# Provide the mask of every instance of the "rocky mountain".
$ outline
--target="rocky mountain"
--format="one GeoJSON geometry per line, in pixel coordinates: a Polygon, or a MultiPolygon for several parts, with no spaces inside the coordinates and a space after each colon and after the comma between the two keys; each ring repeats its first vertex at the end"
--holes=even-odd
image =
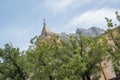
{"type": "MultiPolygon", "coordinates": [[[[92,27],[87,29],[79,28],[76,29],[76,33],[73,33],[73,35],[76,35],[77,32],[82,32],[80,33],[84,36],[90,36],[95,37],[104,33],[106,31],[102,29],[97,27],[92,27]]],[[[62,39],[67,39],[67,34],[65,33],[61,33],[60,35],[62,39]]]]}
{"type": "Polygon", "coordinates": [[[68,38],[67,36],[68,34],[64,32],[60,34],[61,38],[65,40],[69,39],[68,38]]]}
{"type": "Polygon", "coordinates": [[[97,27],[92,27],[87,29],[80,28],[76,29],[76,32],[81,32],[82,35],[86,36],[90,36],[94,37],[102,34],[106,31],[102,29],[97,27]]]}

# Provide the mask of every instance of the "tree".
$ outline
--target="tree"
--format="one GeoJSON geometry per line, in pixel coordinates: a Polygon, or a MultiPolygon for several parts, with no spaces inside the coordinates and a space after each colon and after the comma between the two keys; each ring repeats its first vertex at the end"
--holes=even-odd
{"type": "MultiPolygon", "coordinates": [[[[84,80],[90,80],[90,76],[94,73],[96,72],[96,73],[100,71],[99,68],[100,70],[99,62],[100,64],[102,60],[104,55],[105,50],[106,49],[102,47],[105,47],[106,42],[105,40],[99,41],[100,38],[90,37],[87,36],[87,37],[80,35],[82,34],[78,32],[77,35],[70,35],[67,41],[62,41],[64,42],[63,44],[68,55],[67,57],[70,57],[67,59],[69,59],[67,63],[62,65],[63,70],[62,70],[60,75],[62,75],[60,76],[66,79],[71,80],[75,79],[78,80],[82,78],[84,80]]],[[[103,38],[101,37],[101,39],[105,39],[103,38]]]]}
{"type": "Polygon", "coordinates": [[[119,36],[120,32],[120,16],[118,12],[114,13],[116,14],[116,19],[118,22],[118,24],[115,24],[111,21],[113,20],[106,17],[107,18],[105,18],[107,22],[108,30],[107,31],[109,38],[110,41],[114,43],[112,45],[108,45],[108,50],[107,50],[109,54],[110,52],[109,56],[110,54],[112,58],[111,58],[114,64],[113,65],[115,69],[116,73],[116,75],[120,75],[120,66],[119,68],[120,64],[120,58],[119,60],[120,54],[120,44],[119,46],[120,42],[120,34],[119,36]]]}
{"type": "MultiPolygon", "coordinates": [[[[33,44],[27,52],[27,56],[28,58],[29,64],[32,64],[31,71],[30,73],[32,74],[31,77],[31,79],[42,80],[71,80],[76,79],[78,80],[82,78],[84,80],[90,80],[90,76],[95,72],[99,71],[99,64],[102,60],[103,53],[105,50],[106,49],[102,47],[105,46],[105,42],[104,41],[102,42],[98,41],[98,38],[86,37],[83,36],[79,33],[76,34],[78,35],[69,35],[67,39],[62,39],[57,35],[52,36],[49,38],[45,39],[45,40],[40,42],[32,41],[33,44]]],[[[35,39],[38,41],[40,40],[35,39]]]]}
{"type": "Polygon", "coordinates": [[[2,62],[0,64],[0,79],[3,80],[9,79],[10,80],[26,80],[27,78],[27,73],[26,72],[28,71],[25,70],[26,66],[25,57],[23,53],[19,51],[19,48],[14,48],[9,44],[5,44],[5,48],[4,49],[0,49],[0,57],[2,60],[2,62]]]}
{"type": "Polygon", "coordinates": [[[39,42],[34,41],[30,41],[32,42],[32,47],[30,47],[30,48],[27,52],[27,54],[28,60],[30,64],[34,64],[33,65],[31,68],[32,71],[29,73],[33,74],[31,75],[31,79],[42,80],[55,80],[60,67],[64,60],[63,57],[64,57],[63,53],[64,55],[62,48],[63,48],[62,46],[58,35],[53,35],[55,36],[51,36],[51,37],[46,39],[43,41],[36,40],[39,42]]]}

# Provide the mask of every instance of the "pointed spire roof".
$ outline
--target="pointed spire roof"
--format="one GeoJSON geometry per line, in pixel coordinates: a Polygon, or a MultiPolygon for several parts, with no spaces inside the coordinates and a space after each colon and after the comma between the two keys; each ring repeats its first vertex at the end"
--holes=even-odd
{"type": "Polygon", "coordinates": [[[43,28],[41,34],[42,37],[45,37],[51,35],[53,32],[48,28],[44,19],[43,18],[44,23],[43,24],[43,28]]]}

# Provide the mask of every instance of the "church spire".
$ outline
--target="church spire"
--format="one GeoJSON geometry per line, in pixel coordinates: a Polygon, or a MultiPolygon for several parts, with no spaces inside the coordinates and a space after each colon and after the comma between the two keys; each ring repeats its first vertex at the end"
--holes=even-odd
{"type": "Polygon", "coordinates": [[[41,33],[41,37],[44,38],[53,34],[53,32],[47,27],[45,19],[43,19],[43,28],[41,33]]]}

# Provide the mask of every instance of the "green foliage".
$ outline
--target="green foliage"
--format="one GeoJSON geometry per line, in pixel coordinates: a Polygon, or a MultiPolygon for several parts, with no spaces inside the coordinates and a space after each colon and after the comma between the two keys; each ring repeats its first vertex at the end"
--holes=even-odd
{"type": "Polygon", "coordinates": [[[47,80],[52,78],[53,79],[56,75],[57,70],[58,70],[60,65],[61,65],[63,57],[62,59],[63,54],[62,56],[63,53],[62,52],[61,42],[60,44],[58,39],[57,41],[57,36],[54,36],[50,38],[45,40],[46,41],[40,42],[37,44],[35,44],[36,47],[34,49],[27,51],[28,60],[31,62],[29,63],[34,65],[31,67],[33,71],[30,72],[34,74],[33,75],[32,78],[35,79],[47,80]]]}
{"type": "Polygon", "coordinates": [[[119,12],[114,13],[116,14],[116,19],[118,22],[118,24],[114,24],[112,21],[112,19],[106,18],[105,18],[107,22],[108,28],[109,41],[110,40],[114,43],[112,45],[108,45],[108,50],[107,50],[109,54],[109,56],[110,54],[112,58],[111,58],[113,62],[114,68],[116,72],[117,76],[118,75],[120,74],[120,66],[119,68],[120,64],[120,61],[119,63],[120,59],[120,44],[119,46],[120,42],[120,34],[119,36],[120,32],[120,17],[119,12]]]}
{"type": "Polygon", "coordinates": [[[89,77],[90,79],[90,75],[94,73],[95,72],[100,70],[97,64],[98,64],[102,61],[102,57],[105,50],[106,49],[102,47],[105,46],[106,42],[104,41],[100,42],[99,39],[90,37],[85,37],[83,36],[79,33],[76,34],[78,35],[68,35],[68,39],[66,40],[61,40],[59,36],[57,35],[52,36],[49,38],[42,41],[37,42],[37,44],[31,44],[35,47],[30,47],[26,54],[27,54],[28,64],[32,64],[31,65],[29,72],[30,71],[29,73],[33,75],[30,76],[31,79],[42,80],[71,80],[75,79],[78,80],[82,78],[86,78],[89,77]]]}
{"type": "MultiPolygon", "coordinates": [[[[67,53],[72,54],[70,55],[71,59],[70,59],[68,64],[63,64],[66,65],[67,69],[66,67],[67,70],[62,70],[65,71],[66,71],[66,75],[68,75],[72,77],[72,75],[76,76],[72,78],[74,79],[76,77],[78,79],[80,79],[82,77],[83,79],[83,75],[85,77],[89,76],[89,78],[91,74],[97,71],[99,71],[98,66],[97,64],[101,62],[102,60],[102,56],[104,56],[105,48],[103,48],[103,46],[105,47],[106,42],[102,41],[104,42],[100,42],[98,41],[100,40],[95,38],[82,36],[80,33],[77,33],[77,35],[78,36],[70,35],[69,39],[70,40],[63,44],[66,46],[66,50],[71,50],[67,53]],[[67,74],[70,73],[71,73],[71,75],[67,74]]],[[[69,78],[69,79],[73,80],[70,78],[69,78]]]]}
{"type": "Polygon", "coordinates": [[[0,80],[7,80],[5,79],[14,80],[26,80],[27,76],[25,69],[24,71],[26,62],[23,60],[25,60],[25,56],[19,51],[19,48],[14,48],[10,45],[9,44],[5,44],[5,48],[4,49],[0,49],[0,57],[2,60],[2,62],[0,64],[0,80]]]}

